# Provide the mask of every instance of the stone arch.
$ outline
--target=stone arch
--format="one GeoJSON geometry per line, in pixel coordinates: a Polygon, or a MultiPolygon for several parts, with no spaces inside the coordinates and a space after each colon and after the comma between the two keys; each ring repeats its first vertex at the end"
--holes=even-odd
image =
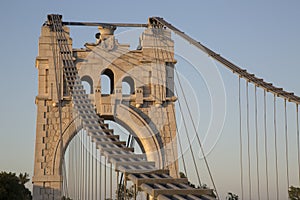
{"type": "Polygon", "coordinates": [[[89,91],[85,91],[89,94],[93,94],[94,89],[93,86],[93,80],[90,76],[86,75],[84,75],[81,79],[82,82],[87,82],[89,85],[90,86],[89,91]]]}
{"type": "Polygon", "coordinates": [[[133,78],[129,76],[125,76],[122,80],[122,94],[125,95],[130,95],[135,93],[135,84],[133,79],[131,79],[133,78]],[[129,87],[129,91],[125,91],[123,87],[125,82],[126,83],[127,83],[129,87]]]}
{"type": "Polygon", "coordinates": [[[142,151],[147,155],[147,160],[151,161],[155,161],[158,168],[163,167],[164,159],[164,153],[160,151],[163,149],[163,142],[160,134],[156,127],[149,118],[146,121],[146,117],[141,115],[132,108],[126,105],[122,104],[118,104],[116,107],[116,114],[113,119],[119,124],[125,128],[138,139],[138,142],[141,147],[142,151]]]}
{"type": "Polygon", "coordinates": [[[69,144],[72,140],[78,133],[82,128],[79,118],[78,117],[73,118],[64,128],[62,132],[63,143],[63,147],[62,154],[61,156],[60,150],[61,140],[59,139],[56,144],[53,156],[52,168],[53,172],[54,175],[58,175],[61,170],[62,164],[62,160],[65,155],[65,152],[69,144]]]}
{"type": "MultiPolygon", "coordinates": [[[[113,94],[114,92],[114,84],[115,86],[114,79],[114,73],[111,69],[107,68],[105,69],[101,72],[101,76],[100,80],[101,84],[101,88],[103,87],[103,76],[107,76],[109,79],[109,84],[108,82],[109,90],[109,94],[113,94]]],[[[103,90],[101,89],[101,94],[103,90]]]]}
{"type": "MultiPolygon", "coordinates": [[[[132,108],[128,106],[123,104],[117,105],[116,114],[114,118],[108,120],[112,120],[122,126],[132,134],[136,139],[141,148],[142,152],[146,154],[147,160],[152,161],[156,161],[156,166],[159,168],[163,167],[164,159],[164,153],[160,151],[163,149],[163,144],[161,136],[155,126],[148,117],[148,121],[147,119],[132,108]]],[[[72,140],[79,132],[82,128],[79,117],[75,117],[70,121],[65,126],[62,132],[63,140],[63,150],[61,156],[60,149],[60,139],[56,142],[53,156],[53,160],[51,168],[53,169],[52,175],[59,175],[60,170],[62,166],[62,159],[64,156],[69,144],[72,140]]]]}

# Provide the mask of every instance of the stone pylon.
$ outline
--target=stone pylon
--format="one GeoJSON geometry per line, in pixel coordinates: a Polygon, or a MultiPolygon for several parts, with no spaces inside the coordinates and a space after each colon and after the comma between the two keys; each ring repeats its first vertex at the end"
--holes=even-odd
{"type": "MultiPolygon", "coordinates": [[[[140,35],[138,48],[131,51],[128,45],[120,44],[114,35],[115,26],[100,27],[96,43],[87,43],[84,48],[76,49],[72,47],[72,40],[69,36],[69,28],[65,26],[65,33],[68,39],[68,43],[72,51],[75,63],[82,81],[88,83],[90,88],[88,92],[98,114],[106,120],[112,120],[118,123],[126,129],[134,136],[140,147],[150,161],[155,161],[158,168],[169,169],[172,176],[177,177],[178,172],[175,110],[174,81],[174,66],[176,62],[174,58],[174,44],[171,38],[171,33],[167,30],[149,27],[140,35]],[[104,76],[108,82],[109,92],[104,93],[104,76]],[[125,93],[124,84],[129,85],[129,92],[125,93]]],[[[62,172],[61,168],[65,150],[72,139],[80,129],[80,123],[74,115],[72,109],[71,97],[64,83],[64,77],[56,39],[49,26],[45,24],[42,28],[39,40],[39,51],[36,61],[36,66],[38,70],[38,94],[36,98],[37,111],[35,157],[34,165],[33,190],[34,199],[59,199],[61,195],[62,181],[62,172]],[[61,102],[61,112],[57,102],[61,102]]]]}

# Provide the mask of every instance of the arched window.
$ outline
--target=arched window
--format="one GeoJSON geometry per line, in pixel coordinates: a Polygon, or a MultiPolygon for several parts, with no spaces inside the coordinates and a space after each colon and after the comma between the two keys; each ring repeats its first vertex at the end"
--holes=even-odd
{"type": "Polygon", "coordinates": [[[101,94],[113,94],[114,90],[114,75],[112,71],[113,70],[107,69],[105,69],[101,74],[101,94]]]}
{"type": "Polygon", "coordinates": [[[134,81],[131,77],[127,76],[124,79],[123,77],[122,84],[122,94],[125,95],[129,95],[134,94],[135,90],[134,81]]]}
{"type": "Polygon", "coordinates": [[[87,94],[93,94],[93,81],[91,77],[86,75],[87,76],[83,76],[81,79],[82,83],[87,94]]]}

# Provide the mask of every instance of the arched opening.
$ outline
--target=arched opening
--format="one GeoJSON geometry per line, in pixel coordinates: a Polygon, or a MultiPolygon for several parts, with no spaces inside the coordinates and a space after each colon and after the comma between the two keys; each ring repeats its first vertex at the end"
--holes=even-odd
{"type": "Polygon", "coordinates": [[[114,90],[114,75],[112,71],[113,70],[107,69],[105,69],[101,74],[101,79],[100,77],[101,83],[101,94],[113,94],[114,90]]]}
{"type": "Polygon", "coordinates": [[[131,77],[127,76],[123,78],[122,83],[122,94],[125,95],[129,95],[134,94],[135,90],[134,81],[131,77]]]}
{"type": "Polygon", "coordinates": [[[86,75],[87,76],[83,76],[81,79],[83,86],[87,94],[93,94],[93,81],[91,77],[86,75]]]}

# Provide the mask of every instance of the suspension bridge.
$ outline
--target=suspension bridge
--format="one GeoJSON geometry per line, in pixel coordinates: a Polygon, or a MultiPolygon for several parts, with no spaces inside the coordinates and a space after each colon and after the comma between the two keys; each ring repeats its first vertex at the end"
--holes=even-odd
{"type": "Polygon", "coordinates": [[[237,103],[234,111],[228,110],[236,114],[236,136],[240,142],[234,146],[239,156],[235,160],[239,167],[234,176],[238,177],[239,190],[238,194],[241,199],[277,199],[288,198],[287,190],[291,185],[300,186],[299,102],[300,98],[294,94],[274,85],[239,67],[192,38],[160,17],[151,17],[146,24],[120,23],[72,22],[63,21],[61,15],[50,14],[41,29],[41,35],[39,39],[39,52],[35,62],[38,72],[38,94],[36,98],[37,111],[35,155],[33,185],[33,199],[40,199],[126,199],[221,199],[225,197],[219,191],[220,186],[212,169],[215,163],[208,159],[205,143],[199,129],[193,101],[189,98],[190,94],[177,66],[174,49],[177,45],[172,38],[176,35],[198,50],[207,56],[235,74],[237,78],[235,96],[237,103]],[[86,43],[84,48],[73,48],[70,33],[70,26],[90,27],[95,26],[99,28],[96,43],[86,43]],[[131,50],[127,44],[119,43],[114,33],[118,27],[139,28],[143,30],[136,49],[131,50]],[[110,128],[112,121],[126,129],[130,134],[123,136],[120,130],[110,128]],[[108,81],[108,90],[104,92],[104,80],[108,81]],[[126,85],[129,91],[124,92],[126,85]]]}

